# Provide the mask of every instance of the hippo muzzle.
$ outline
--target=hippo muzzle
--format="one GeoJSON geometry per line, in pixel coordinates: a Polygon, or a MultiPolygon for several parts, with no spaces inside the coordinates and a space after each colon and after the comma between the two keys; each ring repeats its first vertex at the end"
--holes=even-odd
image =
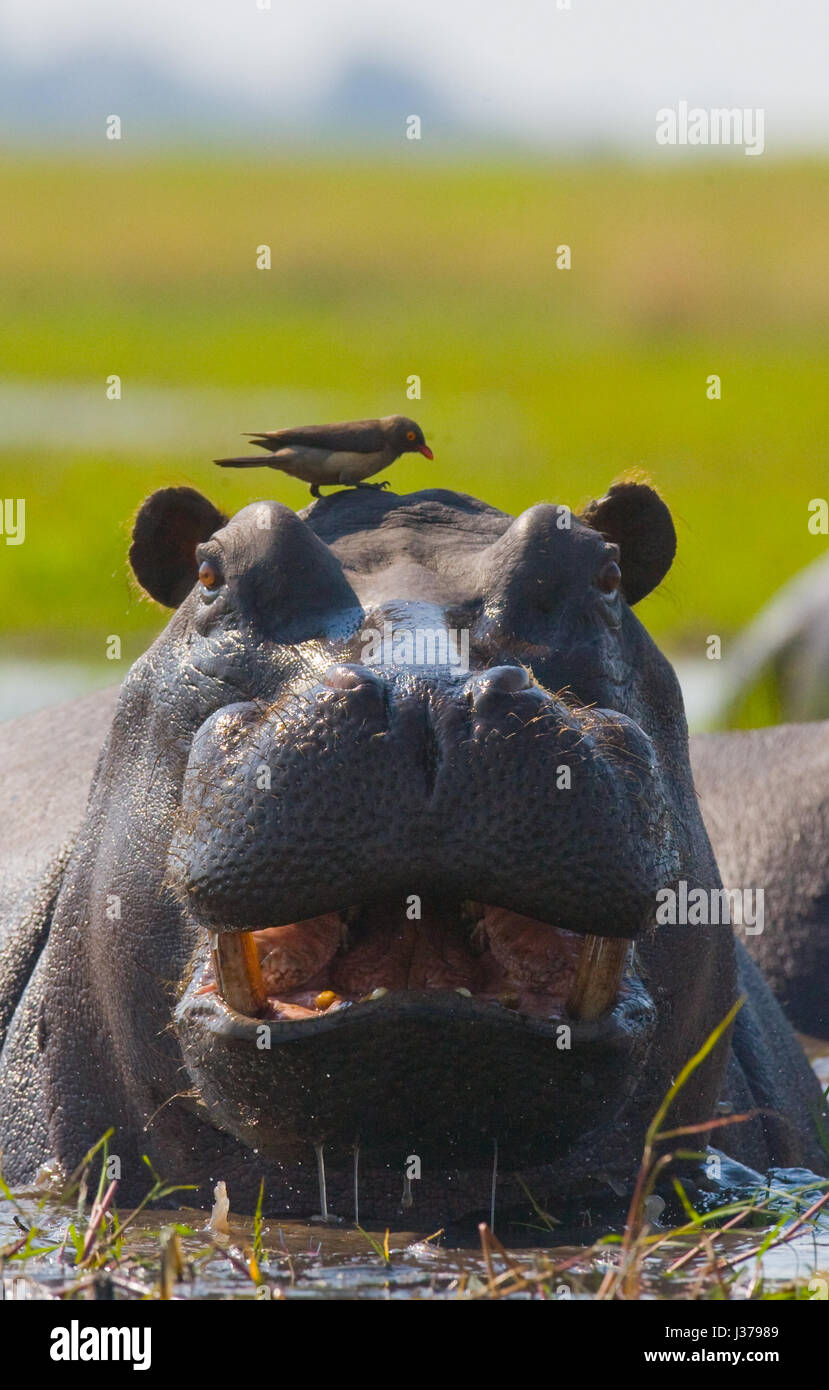
{"type": "Polygon", "coordinates": [[[632,941],[652,922],[655,891],[676,876],[678,860],[665,791],[652,742],[632,719],[612,710],[571,706],[536,683],[524,665],[507,665],[453,678],[339,662],[299,696],[227,706],[206,721],[193,741],[182,792],[180,821],[170,849],[169,878],[192,920],[204,929],[204,945],[177,1017],[190,1070],[225,1127],[277,1158],[288,1159],[312,1138],[319,1143],[400,1148],[400,1140],[466,1164],[499,1134],[514,1161],[539,1160],[552,1142],[567,1143],[622,1097],[633,1050],[645,1047],[655,1015],[632,961],[632,941]]]}

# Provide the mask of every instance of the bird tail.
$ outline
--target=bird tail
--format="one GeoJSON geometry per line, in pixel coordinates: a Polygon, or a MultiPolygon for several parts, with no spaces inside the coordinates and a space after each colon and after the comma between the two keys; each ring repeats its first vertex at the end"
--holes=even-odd
{"type": "Polygon", "coordinates": [[[242,468],[249,468],[270,466],[269,462],[263,457],[259,456],[249,457],[237,457],[214,459],[213,462],[218,465],[223,467],[242,468]]]}
{"type": "Polygon", "coordinates": [[[275,452],[282,448],[284,442],[268,436],[267,434],[259,433],[249,433],[245,436],[250,439],[255,445],[271,452],[275,452]]]}

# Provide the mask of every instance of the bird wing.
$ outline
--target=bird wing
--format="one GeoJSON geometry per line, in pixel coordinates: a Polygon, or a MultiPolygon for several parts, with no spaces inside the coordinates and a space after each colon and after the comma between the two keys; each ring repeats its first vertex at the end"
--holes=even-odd
{"type": "Polygon", "coordinates": [[[374,455],[361,453],[357,454],[338,453],[315,447],[283,447],[268,458],[261,456],[246,456],[213,460],[221,466],[241,468],[268,467],[281,470],[289,475],[311,483],[337,482],[340,474],[340,461],[351,462],[357,469],[361,463],[365,469],[366,462],[373,459],[374,455]]]}
{"type": "Polygon", "coordinates": [[[334,451],[368,453],[382,450],[387,442],[387,435],[378,419],[289,428],[277,431],[257,432],[248,435],[257,446],[273,452],[292,446],[318,448],[334,451]]]}

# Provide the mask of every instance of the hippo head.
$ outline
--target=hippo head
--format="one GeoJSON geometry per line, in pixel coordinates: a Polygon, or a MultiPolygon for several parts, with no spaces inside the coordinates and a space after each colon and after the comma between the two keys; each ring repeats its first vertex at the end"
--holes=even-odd
{"type": "MultiPolygon", "coordinates": [[[[130,559],[141,586],[176,614],[126,680],[104,764],[108,892],[119,879],[144,924],[140,945],[122,921],[122,948],[114,965],[111,938],[100,948],[99,969],[119,970],[120,1006],[146,1012],[147,970],[163,978],[176,1003],[156,1019],[178,1061],[176,1104],[282,1175],[298,1209],[316,1206],[312,1149],[324,1145],[330,1174],[345,1173],[358,1146],[369,1193],[414,1154],[447,1189],[488,1170],[496,1141],[503,1169],[547,1172],[547,1193],[631,1162],[654,1106],[672,1077],[729,1006],[730,942],[654,924],[657,891],[682,879],[714,885],[717,874],[693,796],[682,701],[675,675],[631,610],[664,577],[674,557],[675,533],[668,509],[650,486],[619,483],[577,517],[564,506],[538,504],[516,518],[464,495],[434,489],[400,497],[368,489],[340,491],[299,514],[274,501],[250,504],[229,520],[189,488],[168,489],[150,497],[137,516],[130,559]],[[120,784],[117,818],[111,814],[113,777],[120,784]]],[[[706,1117],[717,1071],[695,1095],[691,1118],[706,1117]]]]}

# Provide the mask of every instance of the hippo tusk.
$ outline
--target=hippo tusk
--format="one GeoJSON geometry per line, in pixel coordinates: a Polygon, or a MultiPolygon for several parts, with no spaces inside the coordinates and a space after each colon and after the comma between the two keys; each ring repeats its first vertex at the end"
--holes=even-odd
{"type": "Polygon", "coordinates": [[[589,1021],[598,1019],[610,1009],[616,1000],[627,960],[630,943],[628,939],[586,935],[574,981],[567,1003],[567,1011],[573,1018],[589,1021]]]}
{"type": "Polygon", "coordinates": [[[211,934],[211,949],[219,992],[226,1003],[236,1011],[250,1017],[259,1015],[265,1007],[267,999],[256,944],[252,932],[223,932],[211,934]]]}

